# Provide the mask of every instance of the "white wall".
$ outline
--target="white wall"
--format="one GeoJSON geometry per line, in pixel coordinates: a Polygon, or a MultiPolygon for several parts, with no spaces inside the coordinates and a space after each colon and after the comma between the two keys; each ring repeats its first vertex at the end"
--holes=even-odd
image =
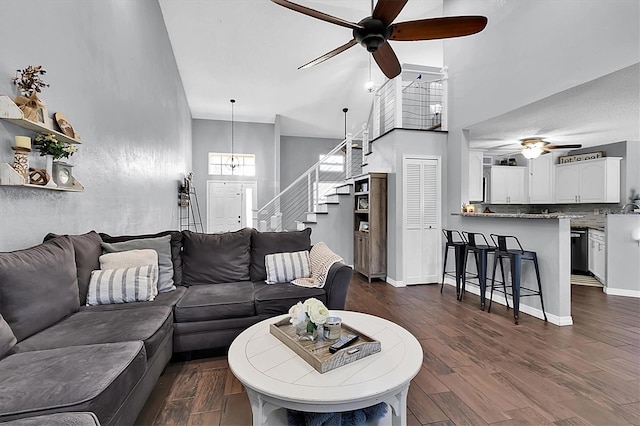
{"type": "Polygon", "coordinates": [[[636,0],[543,0],[531,1],[509,0],[446,0],[444,4],[444,15],[475,14],[488,16],[488,25],[484,31],[473,36],[444,40],[444,61],[449,73],[449,156],[451,160],[448,176],[450,192],[449,205],[451,211],[459,211],[460,204],[466,197],[468,174],[467,142],[463,134],[464,128],[638,62],[640,58],[640,3],[636,0]]]}
{"type": "MultiPolygon", "coordinates": [[[[0,5],[0,59],[0,92],[13,97],[18,93],[10,81],[16,70],[31,65],[43,65],[47,72],[44,79],[52,87],[44,89],[40,97],[47,102],[49,113],[63,112],[83,139],[78,153],[71,158],[75,177],[85,186],[85,193],[56,192],[24,188],[0,187],[0,250],[20,249],[41,242],[45,233],[83,233],[93,229],[113,234],[152,232],[177,228],[178,216],[177,196],[178,184],[191,167],[191,117],[157,0],[119,1],[115,0],[91,1],[1,0],[0,5]]],[[[10,149],[15,135],[35,135],[12,124],[0,120],[0,162],[12,162],[14,152],[10,149]]],[[[44,167],[44,161],[33,151],[29,159],[33,166],[44,167]]]]}

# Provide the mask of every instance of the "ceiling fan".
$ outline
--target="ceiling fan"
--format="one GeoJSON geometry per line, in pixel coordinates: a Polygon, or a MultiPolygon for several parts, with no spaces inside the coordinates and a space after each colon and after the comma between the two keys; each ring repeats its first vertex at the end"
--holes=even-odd
{"type": "Polygon", "coordinates": [[[390,79],[400,74],[401,67],[396,55],[387,41],[411,41],[439,39],[464,36],[474,34],[483,30],[487,23],[487,18],[483,16],[461,16],[425,19],[395,23],[393,21],[404,7],[408,0],[378,0],[371,16],[363,19],[356,24],[286,0],[271,0],[275,3],[300,13],[353,30],[353,36],[352,40],[298,68],[303,69],[316,65],[329,59],[360,43],[372,54],[376,62],[384,74],[390,79]]]}
{"type": "Polygon", "coordinates": [[[534,159],[538,157],[542,154],[547,154],[550,150],[557,149],[575,149],[583,147],[581,144],[552,145],[548,142],[544,141],[540,138],[525,138],[520,141],[522,147],[521,152],[524,157],[528,159],[534,159]]]}

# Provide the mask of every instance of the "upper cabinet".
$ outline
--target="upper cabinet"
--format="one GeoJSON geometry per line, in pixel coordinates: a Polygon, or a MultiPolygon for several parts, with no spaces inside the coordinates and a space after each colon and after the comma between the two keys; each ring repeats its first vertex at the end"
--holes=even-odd
{"type": "Polygon", "coordinates": [[[554,159],[553,155],[547,154],[534,159],[528,160],[528,204],[550,204],[554,202],[554,159]]]}
{"type": "Polygon", "coordinates": [[[489,169],[489,195],[488,202],[492,204],[525,204],[527,201],[525,195],[525,179],[526,167],[514,166],[491,166],[489,169]]]}
{"type": "Polygon", "coordinates": [[[468,197],[470,202],[478,202],[483,201],[483,151],[469,150],[469,192],[468,197]]]}
{"type": "Polygon", "coordinates": [[[555,165],[555,197],[556,203],[620,203],[620,157],[606,157],[581,162],[555,165]]]}

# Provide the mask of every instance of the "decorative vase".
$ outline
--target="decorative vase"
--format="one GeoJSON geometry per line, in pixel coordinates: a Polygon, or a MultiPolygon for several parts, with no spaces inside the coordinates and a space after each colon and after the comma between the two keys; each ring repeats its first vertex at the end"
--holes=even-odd
{"type": "Polygon", "coordinates": [[[296,333],[298,340],[302,340],[315,341],[318,337],[318,327],[314,323],[309,320],[296,324],[296,333]]]}
{"type": "Polygon", "coordinates": [[[47,184],[44,186],[51,187],[57,187],[57,186],[53,179],[53,163],[54,159],[53,155],[45,155],[45,169],[48,176],[47,175],[48,180],[47,184]]]}

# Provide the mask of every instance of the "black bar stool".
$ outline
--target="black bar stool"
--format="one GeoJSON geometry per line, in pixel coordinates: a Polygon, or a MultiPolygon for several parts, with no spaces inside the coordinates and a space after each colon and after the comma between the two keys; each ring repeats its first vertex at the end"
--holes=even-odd
{"type": "Polygon", "coordinates": [[[487,263],[488,253],[495,252],[496,247],[489,243],[484,234],[480,233],[468,232],[463,231],[463,237],[467,242],[467,246],[464,261],[464,274],[460,296],[461,301],[465,291],[466,282],[468,278],[477,279],[480,289],[481,310],[485,311],[486,293],[487,263]],[[476,274],[468,273],[466,267],[469,253],[473,253],[476,265],[476,274]]]}
{"type": "MultiPolygon", "coordinates": [[[[548,321],[544,307],[539,270],[536,251],[525,251],[522,247],[517,237],[493,234],[489,235],[496,246],[494,260],[493,272],[491,282],[490,302],[488,312],[491,311],[492,298],[495,285],[495,277],[497,264],[499,261],[502,277],[503,291],[507,300],[507,294],[503,264],[503,258],[508,258],[510,262],[511,272],[511,283],[512,290],[511,294],[514,307],[514,316],[515,324],[518,324],[519,316],[519,301],[520,297],[533,296],[539,296],[544,317],[545,322],[548,321]],[[521,262],[524,260],[532,260],[534,264],[538,287],[538,291],[521,286],[521,262]],[[514,239],[519,248],[517,249],[509,249],[507,242],[510,239],[514,239]]],[[[507,310],[509,308],[507,301],[507,310]]]]}
{"type": "Polygon", "coordinates": [[[446,240],[444,252],[443,272],[442,276],[441,293],[443,291],[445,275],[455,277],[456,281],[456,295],[458,299],[460,297],[461,281],[464,271],[464,260],[466,252],[466,241],[460,232],[456,230],[441,229],[444,235],[446,240]],[[455,272],[453,275],[450,271],[446,271],[447,256],[450,248],[454,248],[455,266],[455,272]]]}

